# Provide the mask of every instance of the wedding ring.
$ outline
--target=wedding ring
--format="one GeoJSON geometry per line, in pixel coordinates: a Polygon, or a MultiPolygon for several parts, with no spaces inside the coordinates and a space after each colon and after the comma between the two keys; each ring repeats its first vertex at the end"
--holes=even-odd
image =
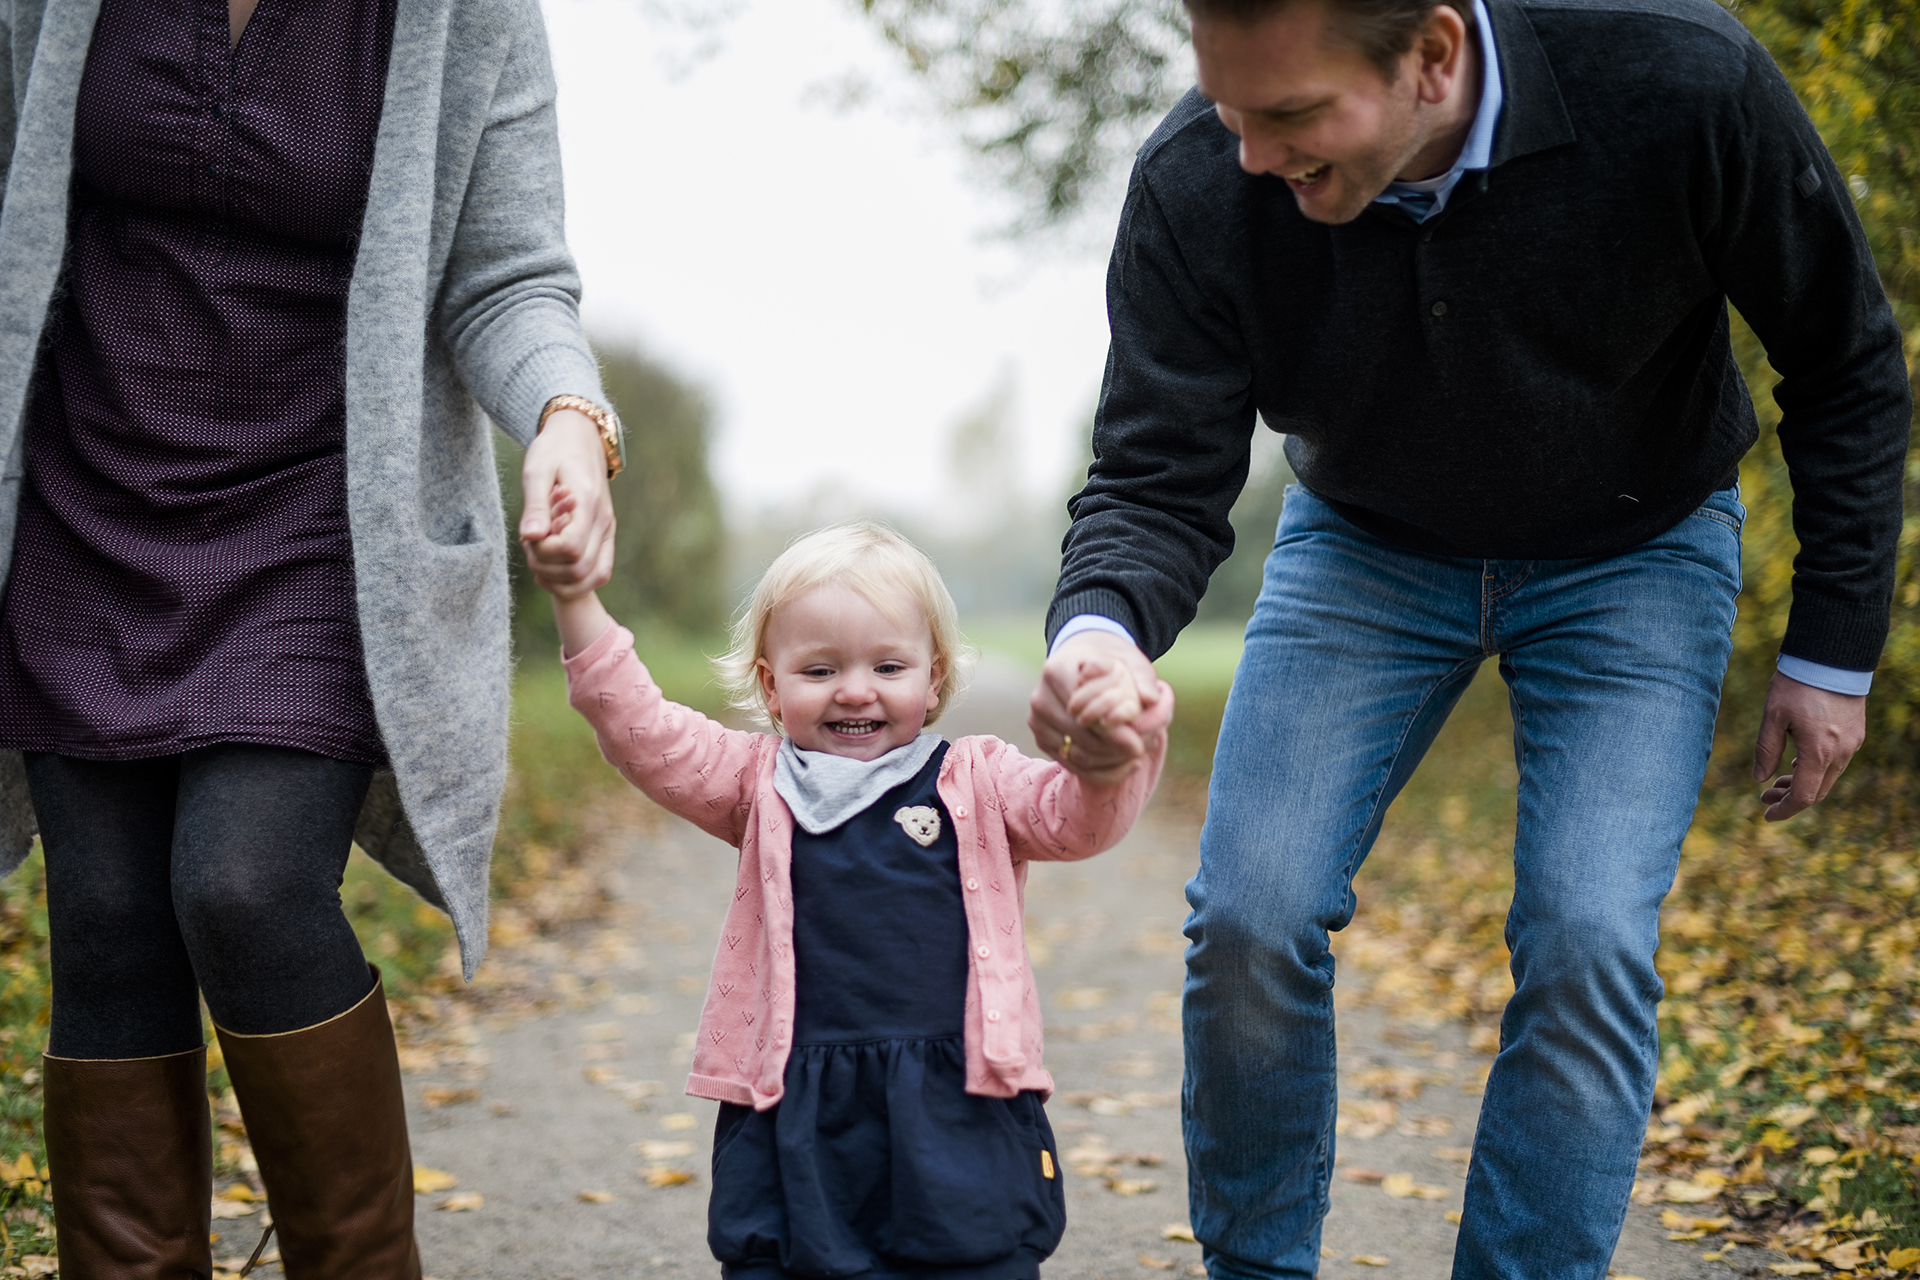
{"type": "Polygon", "coordinates": [[[1057,752],[1057,757],[1063,764],[1067,762],[1072,748],[1073,740],[1071,734],[1064,736],[1061,744],[1057,752]]]}

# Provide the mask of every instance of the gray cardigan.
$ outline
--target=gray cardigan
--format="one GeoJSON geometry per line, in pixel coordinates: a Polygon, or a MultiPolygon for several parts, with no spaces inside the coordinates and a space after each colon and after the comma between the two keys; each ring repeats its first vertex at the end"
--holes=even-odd
{"type": "MultiPolygon", "coordinates": [[[[562,190],[550,59],[537,0],[400,0],[362,236],[347,305],[345,395],[349,519],[356,562],[358,609],[373,703],[393,770],[377,775],[355,835],[364,850],[453,918],[469,979],[486,949],[489,862],[506,773],[510,699],[507,542],[487,415],[521,443],[531,439],[544,403],[562,392],[603,400],[596,365],[578,322],[578,278],[563,238],[562,190]]],[[[11,140],[0,176],[0,582],[10,561],[23,470],[22,409],[65,252],[76,97],[100,0],[0,0],[7,61],[0,65],[0,136],[11,140]]],[[[28,853],[35,827],[19,752],[0,752],[0,874],[12,870],[28,853]]]]}

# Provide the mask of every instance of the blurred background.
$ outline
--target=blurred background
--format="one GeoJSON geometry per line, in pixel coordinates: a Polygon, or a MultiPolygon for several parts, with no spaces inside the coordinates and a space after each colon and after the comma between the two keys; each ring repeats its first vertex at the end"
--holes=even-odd
{"type": "MultiPolygon", "coordinates": [[[[988,662],[1025,680],[1037,667],[1068,497],[1081,483],[1105,348],[1104,265],[1131,152],[1192,79],[1178,0],[544,0],[558,78],[571,240],[587,286],[585,313],[629,437],[630,472],[617,484],[620,565],[606,598],[672,696],[718,711],[705,665],[742,593],[791,536],[856,514],[891,520],[937,559],[988,662]]],[[[1765,355],[1741,328],[1740,352],[1767,434],[1744,465],[1746,581],[1712,773],[1665,920],[1662,1076],[1643,1189],[1792,1250],[1810,1270],[1920,1270],[1920,1072],[1913,1061],[1920,1001],[1920,883],[1912,799],[1920,752],[1920,598],[1911,521],[1903,538],[1892,640],[1874,686],[1871,739],[1834,802],[1779,829],[1757,822],[1750,745],[1786,616],[1795,543],[1765,355]]],[[[1359,884],[1366,904],[1341,953],[1386,974],[1377,998],[1491,1035],[1509,990],[1502,927],[1512,882],[1513,768],[1505,697],[1489,667],[1394,811],[1359,884]]],[[[1910,368],[1920,359],[1920,0],[1741,0],[1731,8],[1779,59],[1836,156],[1906,333],[1910,368]]],[[[516,765],[496,859],[496,952],[482,985],[525,939],[560,935],[599,909],[591,867],[639,819],[566,706],[546,603],[519,580],[516,765]]],[[[0,1260],[51,1251],[36,1090],[46,1017],[45,926],[38,864],[0,884],[0,1260]]],[[[1275,436],[1263,430],[1234,521],[1240,544],[1163,670],[1180,692],[1173,770],[1162,801],[1200,816],[1214,733],[1288,478],[1275,436]]],[[[426,1036],[463,999],[443,922],[357,857],[343,895],[369,950],[383,960],[404,1032],[426,1036]]],[[[218,1071],[225,1168],[244,1171],[235,1114],[218,1071]]],[[[519,458],[500,436],[502,481],[513,499],[519,458]]]]}

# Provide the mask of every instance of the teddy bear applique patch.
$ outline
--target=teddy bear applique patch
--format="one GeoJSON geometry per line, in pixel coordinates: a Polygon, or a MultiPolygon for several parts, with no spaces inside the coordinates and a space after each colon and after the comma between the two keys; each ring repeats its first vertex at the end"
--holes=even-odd
{"type": "Polygon", "coordinates": [[[941,822],[938,810],[931,806],[904,806],[896,810],[893,820],[901,825],[907,836],[923,847],[930,847],[939,837],[941,830],[941,822]]]}

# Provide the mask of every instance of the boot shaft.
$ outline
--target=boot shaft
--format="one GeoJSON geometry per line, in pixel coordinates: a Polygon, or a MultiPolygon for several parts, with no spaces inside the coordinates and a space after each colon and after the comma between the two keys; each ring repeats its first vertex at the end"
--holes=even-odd
{"type": "Polygon", "coordinates": [[[242,1035],[217,1027],[224,1058],[268,1196],[285,1275],[295,1280],[421,1280],[413,1226],[414,1198],[402,1079],[382,985],[375,970],[372,990],[354,1008],[322,1024],[279,1035],[242,1035]]]}
{"type": "Polygon", "coordinates": [[[212,1183],[211,1123],[206,1090],[205,1048],[184,1053],[144,1059],[91,1060],[44,1057],[44,1124],[62,1275],[72,1280],[207,1280],[211,1277],[210,1210],[212,1183]]]}

